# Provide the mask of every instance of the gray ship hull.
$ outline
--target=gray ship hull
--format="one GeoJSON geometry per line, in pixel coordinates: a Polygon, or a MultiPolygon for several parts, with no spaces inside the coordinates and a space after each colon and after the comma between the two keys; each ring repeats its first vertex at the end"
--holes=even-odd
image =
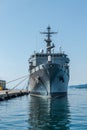
{"type": "Polygon", "coordinates": [[[41,65],[33,69],[30,75],[29,81],[30,81],[29,85],[30,89],[30,94],[36,96],[46,96],[50,97],[59,96],[57,97],[61,96],[65,96],[67,94],[67,90],[69,78],[69,73],[67,69],[66,68],[62,68],[59,66],[57,65],[59,64],[45,64],[41,65]]]}

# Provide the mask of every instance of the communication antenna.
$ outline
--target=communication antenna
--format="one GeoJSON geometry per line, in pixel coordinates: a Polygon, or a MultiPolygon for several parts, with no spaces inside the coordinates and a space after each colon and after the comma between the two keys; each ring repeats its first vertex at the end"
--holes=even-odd
{"type": "Polygon", "coordinates": [[[53,32],[51,31],[51,27],[49,25],[47,28],[47,32],[41,32],[41,34],[46,34],[47,39],[45,39],[46,44],[47,42],[46,48],[47,46],[47,53],[51,53],[51,49],[55,47],[54,45],[55,44],[51,45],[52,40],[51,39],[52,34],[56,34],[58,32],[53,32]]]}
{"type": "Polygon", "coordinates": [[[60,54],[62,54],[62,47],[60,45],[59,50],[60,54]]]}

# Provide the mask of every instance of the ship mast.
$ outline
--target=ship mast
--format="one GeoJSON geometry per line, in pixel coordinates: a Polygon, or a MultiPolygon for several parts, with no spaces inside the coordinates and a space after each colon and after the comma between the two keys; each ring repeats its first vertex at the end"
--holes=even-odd
{"type": "Polygon", "coordinates": [[[53,43],[51,46],[52,39],[51,41],[51,34],[56,34],[58,32],[51,32],[51,27],[49,25],[47,28],[47,32],[41,32],[41,34],[46,34],[47,39],[45,39],[46,44],[47,42],[46,48],[46,52],[49,54],[51,54],[51,49],[55,47],[53,43]]]}

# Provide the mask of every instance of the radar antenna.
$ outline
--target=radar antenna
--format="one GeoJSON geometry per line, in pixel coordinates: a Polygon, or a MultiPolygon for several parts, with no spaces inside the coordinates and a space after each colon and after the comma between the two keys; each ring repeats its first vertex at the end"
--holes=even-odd
{"type": "Polygon", "coordinates": [[[46,34],[47,39],[45,39],[45,41],[47,44],[47,53],[51,53],[51,49],[55,47],[53,43],[53,45],[51,45],[52,40],[51,39],[51,34],[56,34],[58,32],[51,32],[51,27],[49,25],[47,28],[47,32],[41,32],[41,34],[46,34]]]}

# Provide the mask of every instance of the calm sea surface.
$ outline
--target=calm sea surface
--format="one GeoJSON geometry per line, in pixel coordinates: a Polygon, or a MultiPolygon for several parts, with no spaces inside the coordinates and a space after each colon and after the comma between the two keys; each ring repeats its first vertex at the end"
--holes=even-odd
{"type": "Polygon", "coordinates": [[[69,88],[68,92],[68,96],[63,98],[55,99],[46,99],[33,97],[27,96],[20,97],[5,101],[0,102],[0,130],[41,130],[87,130],[87,88],[83,87],[85,88],[77,88],[75,86],[71,88],[69,88]]]}

